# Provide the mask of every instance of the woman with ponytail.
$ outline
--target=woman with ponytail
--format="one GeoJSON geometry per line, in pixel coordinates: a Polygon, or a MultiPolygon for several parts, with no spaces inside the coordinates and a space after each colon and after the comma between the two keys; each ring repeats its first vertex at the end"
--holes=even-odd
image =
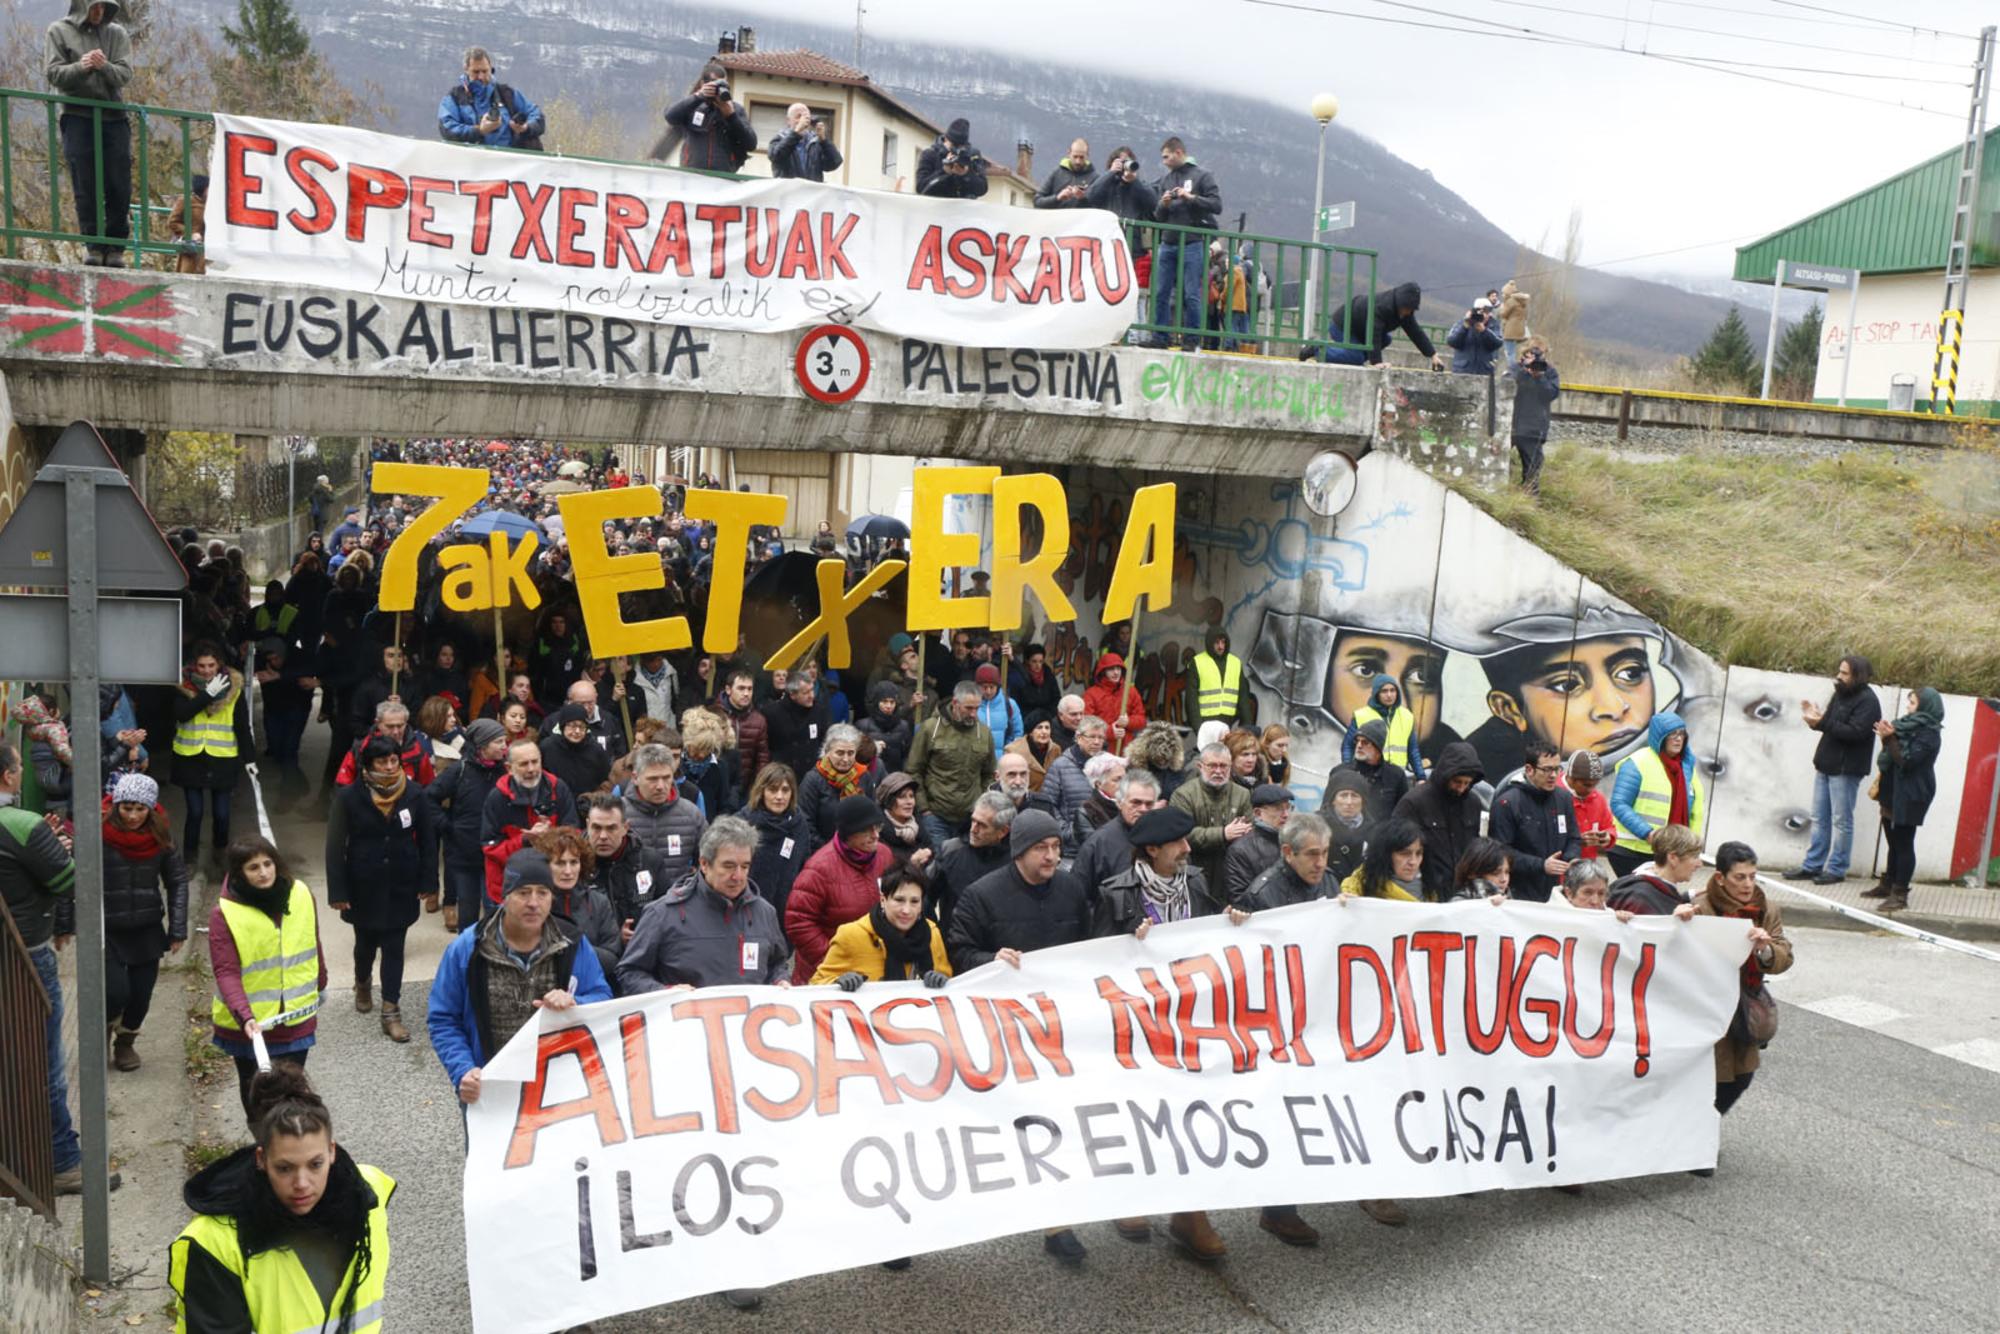
{"type": "Polygon", "coordinates": [[[169,1278],[178,1300],[177,1330],[189,1334],[336,1329],[353,1334],[376,1334],[383,1326],[383,1297],[390,1255],[386,1210],[397,1183],[379,1169],[357,1163],[334,1139],[330,1114],[300,1068],[281,1064],[254,1077],[248,1103],[255,1142],[202,1169],[184,1186],[184,1200],[195,1215],[170,1248],[169,1278]]]}

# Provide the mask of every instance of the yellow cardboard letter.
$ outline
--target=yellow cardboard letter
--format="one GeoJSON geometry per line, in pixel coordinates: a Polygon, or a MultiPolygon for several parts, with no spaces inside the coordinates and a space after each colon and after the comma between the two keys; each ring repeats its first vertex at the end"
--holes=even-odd
{"type": "Polygon", "coordinates": [[[823,559],[816,564],[815,571],[821,607],[816,618],[769,658],[765,664],[766,670],[789,670],[801,660],[823,634],[827,640],[827,665],[836,670],[845,670],[850,665],[852,649],[846,618],[878,589],[887,585],[906,567],[903,561],[885,559],[852,588],[843,592],[847,563],[838,559],[823,559]]]}
{"type": "Polygon", "coordinates": [[[1101,617],[1106,625],[1131,618],[1138,596],[1146,596],[1148,610],[1161,610],[1171,605],[1176,504],[1176,486],[1169,482],[1138,488],[1133,497],[1101,617]]]}
{"type": "Polygon", "coordinates": [[[944,598],[941,587],[944,569],[973,565],[979,560],[980,537],[973,533],[946,533],[943,526],[944,501],[951,494],[988,494],[1001,469],[990,466],[916,468],[913,480],[913,516],[906,627],[911,632],[967,627],[986,627],[990,617],[990,597],[944,598]]]}
{"type": "Polygon", "coordinates": [[[994,520],[994,564],[991,583],[991,630],[1016,631],[1023,623],[1025,591],[1033,589],[1050,623],[1074,621],[1077,612],[1053,578],[1069,554],[1070,530],[1065,494],[1059,481],[1050,474],[1003,476],[993,482],[994,520]],[[1044,535],[1035,559],[1022,563],[1021,510],[1031,506],[1039,513],[1044,535]]]}
{"type": "Polygon", "coordinates": [[[658,489],[647,486],[563,495],[557,499],[570,542],[578,598],[592,650],[601,657],[635,655],[651,650],[678,651],[692,644],[687,618],[676,616],[634,623],[623,622],[618,605],[619,594],[662,588],[666,580],[656,555],[651,553],[612,557],[602,539],[602,525],[609,519],[659,517],[663,508],[658,489]]]}
{"type": "Polygon", "coordinates": [[[708,609],[704,629],[703,650],[712,653],[732,653],[738,645],[748,539],[752,526],[783,527],[788,503],[786,496],[725,491],[691,490],[686,494],[684,512],[690,517],[717,523],[708,609]]]}
{"type": "Polygon", "coordinates": [[[439,552],[439,564],[442,575],[441,592],[443,603],[450,610],[463,612],[488,608],[493,605],[489,554],[485,548],[470,543],[447,546],[439,552]]]}
{"type": "Polygon", "coordinates": [[[381,568],[379,608],[388,612],[414,610],[418,558],[426,544],[456,518],[486,496],[491,474],[485,469],[379,461],[373,468],[372,489],[375,494],[395,493],[439,497],[438,501],[410,520],[385,553],[381,568]]]}

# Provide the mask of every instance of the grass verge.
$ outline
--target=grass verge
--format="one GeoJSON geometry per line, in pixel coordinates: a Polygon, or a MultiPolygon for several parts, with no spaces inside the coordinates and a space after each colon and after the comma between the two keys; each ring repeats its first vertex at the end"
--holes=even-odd
{"type": "Polygon", "coordinates": [[[1491,494],[1463,487],[1467,497],[1512,529],[1720,660],[1749,667],[1831,675],[1843,653],[1868,656],[1879,681],[1980,695],[2000,692],[2000,454],[1982,433],[1931,461],[1906,465],[1886,451],[1855,452],[1824,460],[1754,456],[1708,447],[1661,462],[1635,462],[1571,444],[1552,451],[1538,502],[1514,488],[1491,494]]]}

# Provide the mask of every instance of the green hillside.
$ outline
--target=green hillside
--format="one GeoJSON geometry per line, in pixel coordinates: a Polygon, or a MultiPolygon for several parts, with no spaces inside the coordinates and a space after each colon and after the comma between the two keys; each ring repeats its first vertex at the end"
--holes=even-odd
{"type": "Polygon", "coordinates": [[[1631,461],[1576,444],[1553,447],[1538,502],[1516,489],[1490,495],[1468,490],[1468,497],[1512,528],[1725,663],[1830,675],[1842,654],[1855,651],[1871,659],[1877,680],[1979,695],[2000,694],[2000,451],[1983,433],[1929,460],[1872,450],[1819,461],[1749,455],[1712,446],[1656,462],[1631,461]]]}

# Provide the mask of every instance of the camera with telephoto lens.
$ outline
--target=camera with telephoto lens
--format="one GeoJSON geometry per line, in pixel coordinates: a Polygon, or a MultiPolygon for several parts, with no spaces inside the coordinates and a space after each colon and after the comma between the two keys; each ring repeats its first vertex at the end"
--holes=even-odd
{"type": "Polygon", "coordinates": [[[969,145],[959,145],[949,149],[943,157],[943,166],[957,166],[972,167],[978,160],[977,151],[969,145]]]}
{"type": "Polygon", "coordinates": [[[731,88],[727,80],[717,80],[714,86],[713,97],[717,102],[731,101],[731,88]]]}

